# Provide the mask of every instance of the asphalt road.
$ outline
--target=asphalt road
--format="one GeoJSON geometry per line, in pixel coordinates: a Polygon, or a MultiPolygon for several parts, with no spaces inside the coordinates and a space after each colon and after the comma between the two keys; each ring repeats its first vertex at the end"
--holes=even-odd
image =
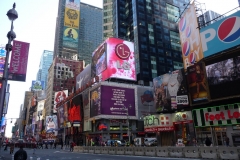
{"type": "MultiPolygon", "coordinates": [[[[33,155],[33,149],[24,149],[27,151],[28,155],[28,159],[30,159],[31,156],[32,158],[32,160],[37,160],[37,158],[40,158],[40,160],[48,160],[46,159],[53,160],[77,160],[81,159],[88,160],[131,160],[151,160],[155,159],[162,160],[179,160],[181,159],[188,160],[188,159],[182,158],[165,158],[155,157],[137,156],[133,156],[119,155],[115,155],[95,154],[90,154],[69,152],[69,150],[53,149],[37,149],[33,155]]],[[[9,153],[9,148],[8,151],[5,151],[1,150],[0,153],[0,160],[10,160],[13,158],[12,157],[9,153]]],[[[15,153],[18,149],[15,149],[14,152],[15,153]]],[[[193,159],[189,159],[190,160],[195,160],[193,159]]]]}

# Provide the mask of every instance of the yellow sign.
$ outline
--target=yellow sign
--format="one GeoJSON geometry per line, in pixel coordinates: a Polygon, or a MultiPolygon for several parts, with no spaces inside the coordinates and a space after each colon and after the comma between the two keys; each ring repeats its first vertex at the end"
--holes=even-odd
{"type": "Polygon", "coordinates": [[[67,8],[65,8],[64,22],[64,26],[66,26],[72,28],[79,29],[79,25],[80,13],[79,11],[67,8]]]}

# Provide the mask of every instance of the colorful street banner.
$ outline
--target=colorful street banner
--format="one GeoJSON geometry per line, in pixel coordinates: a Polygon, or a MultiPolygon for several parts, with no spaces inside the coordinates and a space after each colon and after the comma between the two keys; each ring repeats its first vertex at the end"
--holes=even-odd
{"type": "Polygon", "coordinates": [[[5,63],[6,51],[3,47],[0,47],[0,79],[2,79],[4,70],[5,63]]]}
{"type": "Polygon", "coordinates": [[[194,64],[194,65],[187,68],[187,77],[188,87],[190,95],[191,104],[197,104],[202,102],[206,102],[209,100],[208,89],[207,81],[205,71],[205,67],[203,63],[196,63],[198,64],[194,64]]]}
{"type": "Polygon", "coordinates": [[[32,85],[31,90],[34,91],[39,91],[43,90],[44,85],[44,81],[38,81],[34,80],[33,82],[32,80],[32,85]]]}
{"type": "Polygon", "coordinates": [[[178,25],[179,27],[179,31],[182,49],[182,54],[184,66],[184,70],[185,69],[190,66],[197,62],[203,58],[203,54],[201,41],[199,31],[196,13],[194,4],[190,4],[189,7],[190,8],[186,11],[185,12],[180,20],[178,25]]]}
{"type": "Polygon", "coordinates": [[[30,44],[28,43],[14,40],[13,43],[11,58],[9,71],[8,76],[8,80],[20,81],[24,81],[26,80],[27,66],[28,60],[28,56],[30,44]]]}
{"type": "Polygon", "coordinates": [[[239,32],[240,24],[240,11],[239,11],[227,17],[221,19],[208,26],[201,28],[200,32],[204,57],[207,57],[212,55],[223,51],[238,45],[240,44],[240,30],[239,32]]]}
{"type": "Polygon", "coordinates": [[[240,103],[234,103],[236,104],[231,104],[216,106],[207,108],[197,109],[196,109],[192,111],[193,115],[193,118],[195,127],[217,126],[224,126],[229,125],[240,124],[240,112],[239,114],[240,107],[240,103]]]}

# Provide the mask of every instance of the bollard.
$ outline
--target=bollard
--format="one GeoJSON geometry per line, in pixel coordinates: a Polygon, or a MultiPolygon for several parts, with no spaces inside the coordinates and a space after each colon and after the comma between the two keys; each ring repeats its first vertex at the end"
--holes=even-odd
{"type": "Polygon", "coordinates": [[[14,155],[12,153],[12,160],[14,160],[14,155]]]}

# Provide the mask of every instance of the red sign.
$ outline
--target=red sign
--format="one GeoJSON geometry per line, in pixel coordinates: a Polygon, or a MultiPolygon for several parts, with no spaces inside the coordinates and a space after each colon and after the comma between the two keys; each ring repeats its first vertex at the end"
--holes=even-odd
{"type": "Polygon", "coordinates": [[[175,126],[167,126],[165,127],[159,127],[145,128],[144,131],[147,132],[154,132],[167,131],[171,131],[175,130],[174,127],[175,126]]]}
{"type": "Polygon", "coordinates": [[[227,110],[225,111],[217,112],[216,114],[216,112],[211,114],[209,113],[205,113],[205,120],[208,121],[221,120],[232,119],[236,119],[240,118],[240,112],[237,110],[227,110]]]}

